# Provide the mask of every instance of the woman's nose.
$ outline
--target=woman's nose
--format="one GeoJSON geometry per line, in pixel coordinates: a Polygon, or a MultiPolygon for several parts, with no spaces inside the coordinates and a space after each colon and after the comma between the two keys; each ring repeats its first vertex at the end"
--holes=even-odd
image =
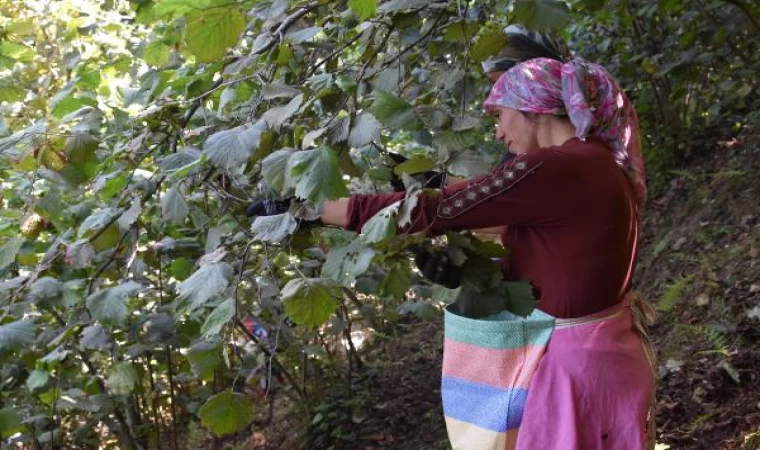
{"type": "Polygon", "coordinates": [[[496,136],[495,136],[497,141],[503,140],[505,136],[501,128],[497,125],[496,128],[496,136]]]}

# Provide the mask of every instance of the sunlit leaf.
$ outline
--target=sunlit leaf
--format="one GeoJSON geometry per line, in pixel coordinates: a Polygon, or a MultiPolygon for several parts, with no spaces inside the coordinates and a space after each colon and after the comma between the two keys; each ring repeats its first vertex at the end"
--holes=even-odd
{"type": "Polygon", "coordinates": [[[281,292],[286,314],[297,323],[312,327],[316,327],[325,323],[336,309],[340,295],[339,287],[332,280],[322,279],[309,279],[299,278],[290,281],[284,286],[281,292]]]}
{"type": "Polygon", "coordinates": [[[211,163],[220,168],[230,171],[245,165],[254,154],[259,145],[262,132],[266,129],[266,124],[262,121],[260,121],[251,126],[243,126],[219,132],[214,134],[207,139],[205,143],[205,151],[211,163]]]}
{"type": "Polygon", "coordinates": [[[372,17],[376,14],[377,6],[377,0],[349,0],[348,4],[351,10],[360,17],[360,20],[366,20],[372,17]]]}
{"type": "Polygon", "coordinates": [[[223,392],[212,396],[199,408],[198,414],[204,427],[209,428],[216,436],[223,436],[236,433],[246,428],[254,418],[255,407],[253,401],[244,395],[227,390],[223,392]]]}
{"type": "Polygon", "coordinates": [[[256,217],[250,229],[254,234],[254,238],[261,241],[275,243],[281,241],[294,232],[298,228],[298,223],[294,217],[289,213],[274,215],[256,217]]]}
{"type": "Polygon", "coordinates": [[[47,385],[49,378],[49,373],[44,370],[36,369],[31,372],[27,378],[26,383],[27,388],[31,391],[45,387],[47,385]]]}
{"type": "Polygon", "coordinates": [[[382,125],[372,114],[365,112],[356,117],[348,138],[348,142],[352,147],[357,148],[364,146],[374,141],[379,141],[382,129],[382,125]]]}
{"type": "Polygon", "coordinates": [[[206,319],[201,329],[201,334],[207,337],[218,335],[226,324],[228,323],[235,313],[235,300],[231,298],[224,301],[216,307],[206,319]]]}
{"type": "Polygon", "coordinates": [[[309,200],[311,203],[318,204],[326,200],[339,198],[347,196],[348,192],[339,167],[337,158],[334,152],[327,148],[323,147],[318,149],[295,152],[291,155],[286,168],[286,185],[295,187],[295,195],[300,198],[309,200]]]}
{"type": "Polygon", "coordinates": [[[184,222],[188,215],[189,209],[182,195],[177,188],[177,186],[174,186],[167,191],[161,199],[161,205],[162,217],[168,222],[176,225],[180,225],[184,222]]]}
{"type": "Polygon", "coordinates": [[[379,243],[387,240],[395,236],[397,231],[397,224],[395,219],[395,215],[398,211],[401,203],[397,202],[377,212],[369,221],[364,224],[361,231],[362,239],[368,243],[379,243]]]}
{"type": "Polygon", "coordinates": [[[218,6],[210,9],[193,10],[187,14],[186,41],[191,52],[202,62],[215,62],[226,54],[227,49],[237,44],[241,34],[245,30],[246,24],[245,16],[236,8],[218,6]]]}
{"type": "Polygon", "coordinates": [[[282,124],[293,116],[301,105],[303,101],[303,95],[299,94],[291,100],[285,105],[271,108],[264,113],[261,117],[261,121],[275,129],[279,129],[282,124]]]}
{"type": "Polygon", "coordinates": [[[15,350],[29,345],[35,340],[36,328],[34,324],[31,320],[18,320],[18,321],[7,323],[3,325],[0,325],[0,350],[15,350]]]}
{"type": "Polygon", "coordinates": [[[145,46],[143,53],[144,60],[150,65],[158,67],[162,67],[169,61],[170,53],[170,48],[162,42],[158,40],[154,40],[145,46]]]}
{"type": "Polygon", "coordinates": [[[413,174],[422,172],[429,171],[435,168],[435,163],[431,160],[422,156],[414,156],[399,164],[393,168],[393,172],[398,175],[405,173],[413,174]]]}
{"type": "Polygon", "coordinates": [[[208,381],[213,380],[215,369],[222,363],[221,346],[220,341],[200,341],[191,347],[188,351],[187,356],[192,372],[198,379],[208,381]]]}
{"type": "Polygon", "coordinates": [[[128,281],[124,283],[114,287],[102,289],[88,296],[86,300],[86,304],[88,309],[94,318],[104,325],[112,325],[119,326],[123,325],[128,313],[128,309],[125,302],[127,298],[135,295],[143,287],[139,283],[132,281],[128,281]]]}
{"type": "Polygon", "coordinates": [[[378,120],[388,127],[395,130],[400,129],[416,129],[420,126],[420,122],[411,105],[402,99],[379,89],[374,92],[374,101],[371,108],[371,112],[378,120]]]}
{"type": "Polygon", "coordinates": [[[349,245],[334,247],[330,249],[326,256],[325,262],[322,268],[322,276],[334,280],[339,283],[346,285],[355,280],[355,277],[365,272],[369,267],[375,255],[375,251],[372,248],[363,246],[361,241],[357,240],[353,240],[349,245]]]}
{"type": "Polygon", "coordinates": [[[128,395],[133,391],[138,380],[138,377],[133,365],[131,362],[120,362],[113,366],[109,372],[109,375],[106,384],[112,393],[118,395],[128,395]]]}
{"type": "Polygon", "coordinates": [[[176,287],[181,299],[188,299],[191,303],[191,309],[195,309],[223,292],[229,284],[233,273],[233,269],[229,264],[223,263],[211,263],[203,266],[176,287]]]}

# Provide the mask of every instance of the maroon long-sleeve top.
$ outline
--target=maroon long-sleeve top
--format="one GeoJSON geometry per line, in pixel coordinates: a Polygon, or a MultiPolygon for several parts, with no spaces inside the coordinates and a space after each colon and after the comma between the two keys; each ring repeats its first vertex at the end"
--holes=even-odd
{"type": "MultiPolygon", "coordinates": [[[[635,266],[637,211],[635,197],[628,178],[602,142],[592,139],[585,141],[571,139],[562,145],[529,151],[498,167],[489,174],[448,186],[438,192],[421,194],[412,214],[412,221],[402,232],[424,232],[430,235],[441,234],[447,230],[472,229],[506,226],[501,238],[511,255],[502,265],[506,279],[530,281],[536,289],[540,309],[556,317],[573,318],[595,313],[618,303],[629,289],[635,266]]],[[[402,193],[351,196],[348,209],[348,228],[357,231],[378,211],[404,198],[402,193]]]]}

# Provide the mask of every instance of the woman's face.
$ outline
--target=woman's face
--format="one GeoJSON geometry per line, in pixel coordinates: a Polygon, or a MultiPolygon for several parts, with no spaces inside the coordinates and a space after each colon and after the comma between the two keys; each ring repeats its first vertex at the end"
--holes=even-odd
{"type": "Polygon", "coordinates": [[[505,143],[509,151],[516,154],[524,153],[533,148],[538,148],[537,131],[537,123],[515,109],[503,107],[498,107],[498,113],[496,131],[496,139],[505,143]]]}

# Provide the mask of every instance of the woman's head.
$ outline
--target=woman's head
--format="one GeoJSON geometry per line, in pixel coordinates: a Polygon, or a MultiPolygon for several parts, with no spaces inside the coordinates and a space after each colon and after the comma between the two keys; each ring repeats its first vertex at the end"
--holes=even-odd
{"type": "Polygon", "coordinates": [[[615,158],[620,165],[635,172],[637,193],[642,202],[645,195],[644,169],[638,141],[638,125],[635,111],[628,98],[612,77],[602,66],[577,59],[565,63],[547,58],[536,58],[516,65],[502,75],[494,85],[484,105],[487,112],[499,115],[499,124],[497,128],[502,140],[530,144],[536,131],[530,125],[529,117],[519,117],[519,112],[538,115],[538,123],[544,119],[539,116],[566,116],[574,127],[575,135],[582,139],[591,136],[601,139],[608,144],[615,158]]]}

